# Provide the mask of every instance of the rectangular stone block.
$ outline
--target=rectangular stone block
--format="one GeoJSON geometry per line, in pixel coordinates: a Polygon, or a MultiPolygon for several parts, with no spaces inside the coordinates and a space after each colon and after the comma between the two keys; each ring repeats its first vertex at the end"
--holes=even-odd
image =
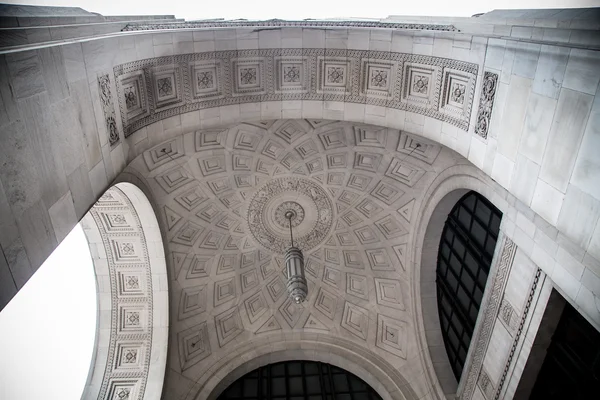
{"type": "Polygon", "coordinates": [[[531,79],[533,79],[535,75],[541,48],[540,44],[520,42],[517,46],[512,74],[531,79]]]}
{"type": "Polygon", "coordinates": [[[36,51],[28,51],[24,52],[20,52],[7,54],[6,57],[13,94],[18,99],[23,99],[42,92],[46,90],[43,77],[41,62],[36,51]]]}
{"type": "Polygon", "coordinates": [[[572,172],[592,104],[593,97],[579,92],[567,89],[562,89],[558,102],[544,156],[541,167],[540,176],[543,180],[562,192],[566,192],[568,182],[572,172]]]}
{"type": "Polygon", "coordinates": [[[498,133],[498,151],[514,162],[516,155],[521,137],[532,81],[529,79],[516,76],[513,75],[510,82],[500,124],[500,130],[498,133]]]}
{"type": "Polygon", "coordinates": [[[16,220],[23,245],[27,253],[27,257],[31,263],[36,269],[43,263],[56,247],[58,243],[56,239],[48,211],[43,201],[39,201],[25,211],[21,217],[16,220]]]}
{"type": "Polygon", "coordinates": [[[590,194],[597,199],[600,199],[600,157],[599,153],[600,145],[600,88],[599,88],[594,99],[590,115],[575,164],[571,182],[580,189],[590,194]]]}
{"type": "Polygon", "coordinates": [[[592,235],[600,216],[600,201],[585,193],[573,185],[569,185],[566,193],[565,198],[558,220],[557,228],[575,243],[584,249],[586,249],[590,241],[592,235]]]}
{"type": "Polygon", "coordinates": [[[521,154],[518,154],[511,182],[510,190],[518,199],[528,205],[531,203],[538,177],[540,166],[521,154]]]}
{"type": "Polygon", "coordinates": [[[556,100],[537,94],[531,92],[527,105],[523,130],[519,148],[519,152],[537,164],[541,165],[556,106],[556,100]]]}
{"type": "Polygon", "coordinates": [[[599,52],[594,50],[578,49],[573,48],[570,52],[569,60],[566,67],[565,76],[563,83],[563,87],[594,95],[600,79],[600,56],[599,52]]]}
{"type": "Polygon", "coordinates": [[[532,91],[538,94],[555,99],[558,99],[563,80],[566,67],[569,55],[569,48],[554,46],[542,45],[533,84],[532,91]]]}

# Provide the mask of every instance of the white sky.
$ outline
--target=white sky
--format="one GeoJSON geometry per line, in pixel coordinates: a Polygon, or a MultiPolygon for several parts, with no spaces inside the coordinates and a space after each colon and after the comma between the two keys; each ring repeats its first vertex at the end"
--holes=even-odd
{"type": "Polygon", "coordinates": [[[268,19],[272,18],[291,19],[347,17],[382,18],[392,15],[462,16],[469,17],[474,14],[499,9],[557,8],[588,7],[600,6],[600,0],[491,0],[487,1],[475,0],[403,0],[380,0],[375,2],[352,0],[341,1],[307,0],[292,1],[288,0],[169,0],[165,1],[129,0],[27,0],[20,1],[2,0],[7,3],[20,4],[66,6],[77,6],[91,12],[97,12],[104,15],[132,15],[167,14],[188,20],[211,18],[233,19],[237,18],[256,19],[268,19]]]}
{"type": "Polygon", "coordinates": [[[80,400],[87,379],[94,346],[96,326],[96,281],[88,244],[82,229],[79,223],[4,309],[0,313],[0,399],[39,400],[80,400]]]}

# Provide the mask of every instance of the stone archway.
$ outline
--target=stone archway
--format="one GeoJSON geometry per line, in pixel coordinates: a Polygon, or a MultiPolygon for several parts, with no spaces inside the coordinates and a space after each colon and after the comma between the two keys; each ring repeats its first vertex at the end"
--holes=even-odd
{"type": "Polygon", "coordinates": [[[458,163],[469,164],[461,156],[442,146],[406,132],[372,125],[316,120],[277,120],[244,123],[222,128],[201,130],[172,138],[148,150],[132,161],[126,171],[141,180],[155,200],[168,249],[171,323],[169,367],[165,395],[178,396],[195,395],[206,371],[211,371],[243,342],[253,343],[273,334],[317,333],[320,340],[346,340],[358,349],[367,349],[391,365],[409,381],[417,398],[430,394],[431,388],[423,362],[422,348],[418,345],[415,319],[417,310],[409,293],[414,274],[410,244],[418,225],[417,215],[427,190],[439,175],[458,163]],[[310,297],[298,308],[286,297],[282,255],[289,234],[278,221],[278,210],[286,203],[293,203],[304,216],[296,229],[305,254],[310,297]]]}
{"type": "Polygon", "coordinates": [[[115,398],[144,399],[160,399],[164,380],[167,353],[168,321],[168,287],[162,238],[154,212],[147,198],[138,187],[128,183],[118,183],[107,190],[84,217],[81,222],[89,245],[96,276],[98,296],[98,320],[95,350],[86,386],[82,399],[111,399],[115,398]]]}
{"type": "MultiPolygon", "coordinates": [[[[414,304],[420,312],[416,311],[419,341],[426,355],[423,360],[426,365],[428,377],[440,396],[456,394],[460,382],[457,382],[450,367],[440,328],[435,283],[435,273],[440,239],[446,218],[457,201],[470,190],[480,193],[504,212],[506,203],[498,200],[502,191],[495,182],[491,181],[473,166],[466,164],[452,167],[442,172],[426,191],[426,200],[417,214],[418,230],[413,237],[412,248],[414,252],[412,260],[414,266],[415,276],[411,288],[411,294],[415,300],[414,304]]],[[[488,286],[485,292],[485,298],[489,297],[491,291],[488,286]]],[[[473,341],[469,353],[473,353],[473,341]]]]}
{"type": "Polygon", "coordinates": [[[214,400],[231,383],[248,371],[267,364],[287,360],[305,360],[325,362],[346,369],[362,379],[372,387],[386,400],[391,399],[406,400],[419,398],[403,375],[384,359],[371,352],[353,346],[351,342],[343,339],[324,337],[312,332],[303,332],[296,334],[275,334],[238,346],[235,352],[224,357],[215,368],[205,373],[190,392],[186,399],[193,400],[205,399],[214,400]]]}

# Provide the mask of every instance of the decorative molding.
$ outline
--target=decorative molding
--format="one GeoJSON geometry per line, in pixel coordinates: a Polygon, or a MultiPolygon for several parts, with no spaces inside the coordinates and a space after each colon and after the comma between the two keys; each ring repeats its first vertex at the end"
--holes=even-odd
{"type": "Polygon", "coordinates": [[[483,395],[487,399],[491,399],[494,393],[494,385],[489,375],[486,370],[482,368],[480,373],[479,378],[477,383],[483,395]]]}
{"type": "Polygon", "coordinates": [[[328,27],[349,28],[378,28],[398,30],[414,30],[437,31],[446,31],[455,32],[459,30],[451,24],[424,24],[371,21],[346,21],[324,20],[306,20],[300,21],[272,19],[273,20],[257,21],[238,20],[220,21],[212,20],[200,21],[157,23],[128,23],[121,31],[161,30],[172,29],[196,29],[219,28],[260,28],[258,27],[271,28],[296,27],[303,28],[324,28],[328,27]]]}
{"type": "Polygon", "coordinates": [[[517,247],[515,243],[508,237],[504,236],[503,246],[498,258],[496,271],[489,285],[489,289],[490,293],[487,299],[480,326],[473,338],[471,343],[475,345],[474,352],[464,365],[469,367],[462,372],[466,377],[463,389],[459,397],[462,399],[471,399],[482,369],[484,357],[489,343],[494,325],[499,309],[504,288],[513,262],[517,247]]]}
{"type": "Polygon", "coordinates": [[[498,74],[486,71],[484,73],[477,117],[475,128],[475,133],[485,139],[486,139],[488,134],[492,112],[494,101],[498,80],[498,74]]]}
{"type": "Polygon", "coordinates": [[[116,120],[116,116],[111,91],[110,79],[109,74],[98,75],[98,85],[100,101],[104,116],[107,132],[109,136],[109,142],[111,146],[117,144],[120,139],[116,120]]]}
{"type": "Polygon", "coordinates": [[[108,356],[101,387],[98,395],[98,399],[143,399],[149,370],[152,344],[153,304],[153,290],[148,248],[139,216],[129,198],[118,187],[112,187],[101,197],[90,211],[99,231],[107,258],[111,292],[111,320],[108,356]]]}
{"type": "Polygon", "coordinates": [[[500,397],[504,383],[508,374],[515,352],[525,325],[526,320],[533,300],[536,292],[542,271],[540,268],[537,268],[529,293],[523,312],[523,314],[520,320],[517,331],[514,337],[511,349],[509,354],[500,380],[497,387],[494,399],[498,400],[500,397]]]}
{"type": "Polygon", "coordinates": [[[519,321],[519,317],[516,312],[516,311],[510,302],[504,297],[501,304],[499,313],[499,317],[502,322],[507,328],[508,332],[512,335],[518,326],[519,321]]]}
{"type": "Polygon", "coordinates": [[[308,250],[320,244],[327,236],[331,228],[333,220],[333,203],[322,187],[310,180],[301,178],[284,178],[271,180],[256,191],[248,206],[248,219],[249,229],[257,243],[270,250],[283,254],[289,245],[287,238],[281,234],[288,231],[282,219],[277,217],[283,214],[279,204],[275,204],[271,201],[274,197],[285,198],[294,198],[298,201],[287,202],[291,204],[290,209],[302,211],[302,219],[298,228],[299,233],[295,241],[296,245],[304,250],[308,250]],[[310,213],[304,214],[304,210],[310,210],[310,213]]]}
{"type": "MultiPolygon", "coordinates": [[[[119,104],[126,138],[140,128],[162,119],[196,110],[242,103],[297,100],[335,101],[375,105],[409,111],[447,122],[464,130],[468,131],[478,64],[444,58],[404,53],[374,51],[306,48],[302,49],[268,49],[193,53],[141,60],[114,66],[119,104]]],[[[379,140],[375,134],[371,142],[376,146],[379,140]]],[[[336,141],[323,145],[329,149],[336,141]]]]}

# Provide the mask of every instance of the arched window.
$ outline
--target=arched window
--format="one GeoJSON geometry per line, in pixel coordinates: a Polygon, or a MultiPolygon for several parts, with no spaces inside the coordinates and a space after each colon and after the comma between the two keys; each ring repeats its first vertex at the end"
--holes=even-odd
{"type": "Polygon", "coordinates": [[[287,361],[263,366],[243,376],[233,383],[219,396],[217,400],[329,400],[378,400],[382,399],[369,385],[354,375],[344,370],[325,363],[308,361],[287,361]]]}
{"type": "Polygon", "coordinates": [[[445,223],[440,242],[437,264],[436,281],[438,306],[441,329],[449,361],[457,380],[460,379],[475,326],[498,236],[502,213],[486,199],[472,190],[459,200],[450,213],[445,223]]]}

